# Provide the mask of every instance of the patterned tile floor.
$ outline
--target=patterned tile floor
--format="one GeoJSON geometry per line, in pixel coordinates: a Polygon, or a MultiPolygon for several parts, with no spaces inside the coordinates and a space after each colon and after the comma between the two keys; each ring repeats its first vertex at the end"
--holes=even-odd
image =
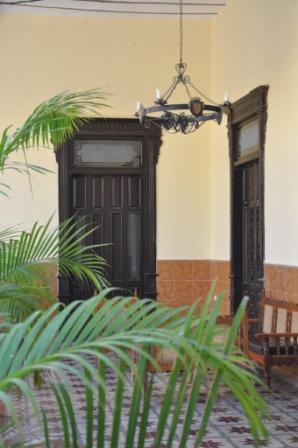
{"type": "MultiPolygon", "coordinates": [[[[272,392],[260,389],[260,391],[268,405],[271,417],[270,421],[265,422],[270,434],[268,442],[262,442],[261,446],[273,448],[298,448],[298,386],[289,382],[280,376],[274,375],[272,392]]],[[[203,444],[201,448],[237,448],[254,446],[250,431],[240,407],[232,395],[225,390],[221,390],[221,393],[216,403],[203,444]]],[[[167,375],[166,373],[155,375],[153,402],[149,417],[149,425],[146,448],[151,448],[153,443],[159,409],[163,400],[167,375]]],[[[49,426],[52,439],[56,442],[52,446],[61,448],[65,445],[61,441],[61,429],[54,399],[47,388],[37,392],[39,399],[47,413],[50,422],[49,426]]],[[[80,445],[84,448],[86,435],[84,419],[86,408],[84,397],[85,390],[75,377],[70,377],[77,418],[77,426],[80,445]]],[[[108,392],[106,422],[106,432],[105,436],[106,446],[110,447],[109,441],[111,433],[115,383],[115,379],[112,372],[108,372],[107,377],[108,392]]],[[[129,414],[131,389],[131,383],[125,391],[125,402],[121,422],[121,435],[119,448],[123,447],[129,414]]],[[[32,421],[26,423],[25,437],[31,446],[42,446],[38,433],[32,421]]],[[[192,448],[196,429],[200,422],[200,416],[204,403],[204,393],[197,405],[197,412],[192,427],[187,447],[192,448]]],[[[18,399],[19,408],[23,415],[28,415],[29,411],[26,404],[18,399]]],[[[173,447],[179,447],[179,429],[173,447]]],[[[7,440],[7,447],[13,446],[7,440]]]]}

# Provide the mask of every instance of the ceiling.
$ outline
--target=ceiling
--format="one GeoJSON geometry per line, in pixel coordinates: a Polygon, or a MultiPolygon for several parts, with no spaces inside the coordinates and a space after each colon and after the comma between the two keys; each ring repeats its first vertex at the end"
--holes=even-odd
{"type": "MultiPolygon", "coordinates": [[[[52,14],[89,15],[95,16],[98,15],[107,15],[131,17],[176,17],[179,13],[179,0],[64,0],[60,1],[54,0],[26,0],[22,1],[14,0],[0,0],[0,12],[34,12],[52,14]]],[[[226,4],[228,0],[183,0],[183,13],[185,17],[190,18],[202,19],[215,17],[218,13],[226,4]]]]}

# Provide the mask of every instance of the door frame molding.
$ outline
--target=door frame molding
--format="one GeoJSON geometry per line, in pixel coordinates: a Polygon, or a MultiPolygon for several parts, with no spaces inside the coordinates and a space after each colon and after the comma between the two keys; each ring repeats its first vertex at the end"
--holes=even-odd
{"type": "MultiPolygon", "coordinates": [[[[236,252],[235,235],[237,227],[237,217],[235,211],[236,208],[235,203],[236,196],[235,185],[235,166],[238,156],[238,164],[249,162],[257,157],[259,160],[258,168],[259,172],[260,190],[260,214],[262,222],[261,237],[262,242],[261,244],[263,263],[264,263],[265,254],[264,237],[265,233],[264,218],[264,166],[265,144],[267,117],[267,97],[269,86],[265,85],[261,85],[251,91],[246,95],[235,102],[231,104],[228,116],[228,133],[229,147],[230,169],[230,260],[231,264],[230,279],[230,290],[231,310],[234,315],[237,309],[237,299],[235,295],[236,263],[236,252]],[[259,148],[258,155],[239,159],[237,152],[237,131],[239,124],[258,117],[260,123],[259,144],[259,148]]],[[[264,278],[259,280],[264,284],[264,278]]]]}
{"type": "MultiPolygon", "coordinates": [[[[157,275],[156,270],[156,167],[162,142],[161,135],[161,129],[153,124],[146,126],[140,124],[138,119],[114,118],[93,118],[88,121],[74,133],[73,137],[56,150],[56,160],[58,164],[58,184],[59,206],[59,223],[63,222],[70,217],[70,193],[71,159],[72,143],[75,138],[105,139],[106,137],[124,139],[139,139],[143,141],[144,145],[144,150],[145,166],[144,173],[146,181],[144,184],[144,231],[146,236],[143,241],[145,245],[144,250],[145,257],[144,262],[144,276],[143,280],[144,290],[144,297],[156,300],[157,293],[156,288],[156,279],[157,275]]],[[[58,296],[60,301],[68,304],[71,300],[71,295],[70,280],[63,278],[58,275],[59,291],[58,296]]]]}

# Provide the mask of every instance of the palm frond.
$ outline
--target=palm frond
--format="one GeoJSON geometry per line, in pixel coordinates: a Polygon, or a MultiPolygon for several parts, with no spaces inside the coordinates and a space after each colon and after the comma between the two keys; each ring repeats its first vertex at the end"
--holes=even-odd
{"type": "Polygon", "coordinates": [[[3,321],[16,322],[23,321],[35,311],[45,309],[57,302],[57,299],[51,290],[50,286],[41,284],[42,282],[34,279],[27,279],[25,283],[12,284],[8,283],[0,284],[0,315],[5,314],[6,318],[3,321]]]}
{"type": "MultiPolygon", "coordinates": [[[[194,306],[184,318],[174,310],[147,300],[137,301],[133,298],[116,298],[105,301],[106,290],[98,296],[83,302],[75,302],[59,311],[59,304],[43,313],[39,312],[33,314],[26,321],[11,328],[0,340],[0,399],[15,422],[20,422],[16,407],[10,395],[11,388],[17,388],[29,402],[45,439],[46,446],[51,446],[47,417],[41,409],[35,394],[27,386],[27,379],[42,368],[51,373],[45,378],[49,392],[55,401],[62,425],[61,437],[66,448],[78,446],[77,415],[69,381],[70,376],[85,385],[86,419],[86,439],[83,446],[92,448],[96,439],[96,446],[105,447],[105,416],[107,409],[107,369],[113,370],[116,380],[115,403],[108,402],[114,409],[111,432],[111,448],[118,448],[119,444],[120,410],[128,406],[125,397],[129,384],[127,369],[132,370],[135,374],[130,405],[128,416],[125,447],[146,448],[147,421],[153,395],[154,373],[149,382],[149,386],[144,393],[143,385],[148,361],[158,368],[158,363],[151,353],[156,347],[169,349],[176,354],[177,360],[170,374],[160,412],[153,447],[160,448],[162,442],[170,448],[177,431],[179,419],[183,421],[181,447],[192,447],[188,438],[189,423],[192,419],[196,405],[201,395],[203,382],[208,380],[207,372],[213,376],[194,447],[199,446],[207,424],[213,404],[218,392],[218,384],[224,382],[240,402],[248,419],[256,444],[267,434],[261,419],[266,410],[254,387],[255,376],[251,369],[243,369],[251,366],[235,346],[235,339],[245,304],[240,307],[232,327],[228,333],[226,343],[216,349],[213,340],[217,330],[216,319],[220,307],[214,306],[209,315],[206,308],[199,317],[194,306]],[[181,403],[186,401],[187,407],[183,416],[181,403]],[[191,375],[193,379],[190,391],[188,386],[191,375]],[[165,313],[170,317],[167,321],[163,321],[165,313]],[[137,356],[131,357],[133,351],[137,356]]],[[[6,440],[3,433],[3,445],[6,440]]]]}
{"type": "MultiPolygon", "coordinates": [[[[19,173],[24,173],[26,174],[31,173],[46,174],[53,173],[55,172],[44,167],[38,166],[40,165],[31,164],[27,162],[15,161],[7,161],[5,165],[5,171],[15,171],[19,173]]],[[[0,182],[0,186],[3,185],[0,182]]]]}
{"type": "MultiPolygon", "coordinates": [[[[109,107],[106,103],[107,94],[104,93],[97,89],[78,92],[63,92],[40,104],[27,119],[24,124],[15,130],[11,132],[11,126],[7,127],[0,137],[0,171],[7,169],[11,169],[21,172],[25,171],[29,176],[31,172],[44,173],[48,171],[43,167],[27,163],[26,155],[26,151],[31,148],[46,147],[58,147],[62,144],[85,122],[93,115],[98,115],[101,107],[109,107]],[[13,154],[22,150],[24,157],[24,162],[14,162],[9,159],[13,154]]],[[[6,189],[8,185],[2,185],[1,194],[7,195],[6,189]]]]}
{"type": "Polygon", "coordinates": [[[0,227],[0,244],[9,241],[10,239],[14,239],[18,237],[20,233],[18,226],[11,226],[9,227],[0,227]]]}
{"type": "Polygon", "coordinates": [[[81,125],[93,114],[98,114],[100,108],[107,107],[106,100],[107,95],[96,89],[91,90],[79,92],[63,92],[40,104],[27,119],[24,124],[9,135],[8,132],[10,127],[5,129],[0,141],[1,155],[0,159],[2,166],[6,156],[12,152],[32,147],[47,146],[52,146],[57,147],[66,141],[80,125],[81,125]]]}
{"type": "MultiPolygon", "coordinates": [[[[18,238],[0,242],[0,311],[8,312],[13,311],[16,319],[21,313],[27,314],[35,309],[42,309],[42,304],[54,300],[49,287],[48,276],[49,268],[57,267],[61,276],[73,276],[83,282],[91,282],[96,290],[100,290],[107,286],[105,275],[106,261],[94,252],[100,248],[100,244],[84,244],[85,240],[90,237],[95,229],[89,229],[82,220],[75,218],[68,220],[58,227],[51,228],[52,218],[44,225],[34,224],[30,231],[23,231],[18,238]],[[22,304],[25,305],[22,311],[22,304]]],[[[3,235],[9,236],[9,228],[3,235]]]]}
{"type": "Polygon", "coordinates": [[[11,188],[8,184],[1,182],[0,183],[0,195],[7,197],[9,197],[8,192],[8,191],[12,189],[11,188]]]}

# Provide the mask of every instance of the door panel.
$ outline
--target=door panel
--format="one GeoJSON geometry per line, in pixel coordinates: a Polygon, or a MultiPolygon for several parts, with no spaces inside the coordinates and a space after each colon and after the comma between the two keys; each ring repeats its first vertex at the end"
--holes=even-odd
{"type": "Polygon", "coordinates": [[[124,180],[123,176],[118,176],[114,177],[115,176],[111,177],[111,187],[112,195],[111,199],[109,196],[108,200],[110,200],[113,208],[116,208],[123,207],[123,202],[124,190],[123,188],[124,180]]]}
{"type": "Polygon", "coordinates": [[[134,213],[128,212],[127,219],[127,248],[128,258],[127,273],[127,277],[129,281],[140,281],[141,273],[141,221],[141,217],[140,213],[134,213]]]}
{"type": "Polygon", "coordinates": [[[111,269],[110,281],[114,284],[117,282],[125,282],[123,268],[123,255],[124,251],[123,236],[123,226],[122,213],[113,212],[111,216],[112,220],[111,231],[112,231],[111,236],[112,248],[112,257],[110,265],[111,269]]]}
{"type": "Polygon", "coordinates": [[[92,208],[95,209],[100,209],[104,207],[104,180],[102,176],[93,176],[92,179],[92,208]]]}
{"type": "Polygon", "coordinates": [[[259,161],[257,161],[242,165],[237,168],[237,176],[239,180],[237,183],[240,187],[236,194],[236,207],[235,211],[239,219],[240,237],[236,255],[237,263],[236,273],[238,278],[236,289],[236,293],[240,300],[244,296],[249,296],[249,300],[248,309],[250,316],[256,317],[258,313],[259,303],[263,287],[263,256],[261,236],[262,234],[262,222],[260,218],[260,184],[258,176],[259,170],[259,161]]]}
{"type": "Polygon", "coordinates": [[[87,206],[87,180],[86,176],[74,176],[72,181],[73,185],[73,189],[72,202],[74,211],[78,211],[81,209],[85,209],[87,206]]]}
{"type": "Polygon", "coordinates": [[[142,201],[142,197],[141,178],[138,176],[129,176],[128,179],[128,206],[131,207],[141,207],[142,201]]]}

